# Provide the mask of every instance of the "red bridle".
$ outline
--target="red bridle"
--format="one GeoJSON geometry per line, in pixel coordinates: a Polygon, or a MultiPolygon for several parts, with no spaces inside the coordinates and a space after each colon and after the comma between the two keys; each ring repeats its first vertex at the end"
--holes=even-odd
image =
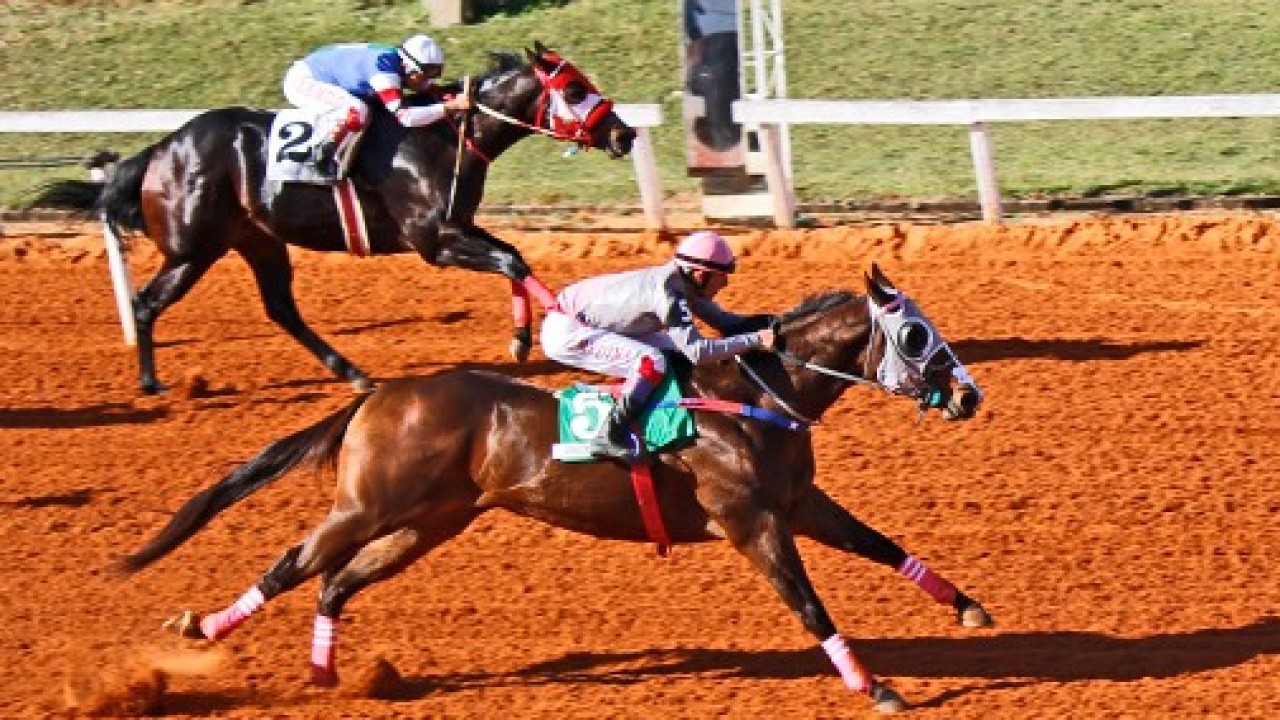
{"type": "Polygon", "coordinates": [[[546,53],[540,58],[548,63],[555,63],[555,68],[548,72],[536,64],[533,69],[543,87],[543,92],[539,100],[539,107],[535,125],[540,128],[550,128],[551,134],[556,139],[576,142],[585,148],[590,148],[590,133],[595,127],[613,108],[613,102],[605,97],[576,67],[555,53],[546,53]],[[574,82],[581,83],[588,93],[583,101],[571,105],[564,97],[564,92],[568,85],[574,82]]]}
{"type": "MultiPolygon", "coordinates": [[[[507,115],[480,103],[476,103],[477,110],[503,121],[563,141],[575,142],[586,150],[591,147],[591,131],[613,109],[614,103],[603,96],[595,86],[575,67],[557,54],[548,52],[539,57],[543,62],[556,64],[554,69],[548,72],[535,63],[533,70],[542,87],[535,122],[531,124],[507,115]],[[574,81],[581,83],[588,94],[582,102],[572,105],[564,98],[564,90],[574,81]]],[[[492,162],[476,145],[468,135],[462,138],[469,151],[488,163],[492,162]]],[[[461,125],[454,124],[455,130],[461,134],[461,125]]]]}

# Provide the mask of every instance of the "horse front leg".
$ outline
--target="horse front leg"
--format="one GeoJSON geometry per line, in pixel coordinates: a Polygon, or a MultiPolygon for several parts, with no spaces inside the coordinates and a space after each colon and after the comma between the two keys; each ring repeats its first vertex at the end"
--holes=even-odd
{"type": "Polygon", "coordinates": [[[953,608],[961,625],[974,628],[991,627],[995,623],[981,604],[959,590],[950,582],[882,534],[861,522],[817,487],[810,486],[809,491],[800,499],[791,515],[791,523],[796,535],[808,537],[826,546],[857,555],[891,568],[899,574],[909,579],[939,603],[953,608]]]}
{"type": "Polygon", "coordinates": [[[297,306],[292,289],[293,271],[285,245],[263,235],[256,235],[241,244],[237,249],[250,267],[269,318],[309,351],[337,377],[347,382],[359,393],[373,390],[374,384],[368,376],[313,331],[304,321],[297,306]]]}
{"type": "Polygon", "coordinates": [[[503,275],[510,280],[514,331],[510,349],[513,358],[520,362],[527,360],[532,346],[532,313],[529,298],[535,298],[547,311],[557,307],[556,298],[548,286],[535,276],[527,263],[513,246],[474,225],[449,225],[441,229],[438,246],[430,253],[424,253],[428,261],[440,266],[460,268],[503,275]]]}
{"type": "Polygon", "coordinates": [[[858,660],[829,617],[807,575],[793,537],[784,520],[777,514],[763,509],[753,508],[731,513],[720,520],[735,548],[750,560],[753,565],[764,574],[786,604],[799,618],[807,631],[817,639],[839,672],[846,686],[869,697],[875,710],[882,713],[895,713],[907,709],[907,703],[898,693],[872,675],[858,660]]]}

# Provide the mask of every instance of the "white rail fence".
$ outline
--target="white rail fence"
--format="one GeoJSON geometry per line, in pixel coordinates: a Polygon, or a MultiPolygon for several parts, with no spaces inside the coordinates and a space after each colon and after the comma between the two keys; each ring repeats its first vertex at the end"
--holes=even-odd
{"type": "Polygon", "coordinates": [[[1004,122],[1194,118],[1230,118],[1280,116],[1280,95],[1270,94],[1239,95],[1047,98],[1043,99],[973,99],[921,101],[892,100],[740,100],[733,103],[733,118],[740,123],[758,126],[775,222],[780,227],[795,226],[796,204],[790,170],[782,159],[780,140],[785,126],[803,124],[838,124],[967,125],[970,129],[970,146],[984,220],[998,223],[1003,215],[988,123],[1004,122]]]}
{"type": "MultiPolygon", "coordinates": [[[[54,111],[14,111],[0,112],[0,133],[52,133],[167,132],[175,129],[204,111],[199,109],[175,110],[76,110],[54,111]]],[[[665,227],[661,185],[652,141],[649,130],[660,125],[662,121],[660,104],[617,104],[613,109],[622,120],[636,130],[637,135],[633,146],[632,157],[647,227],[658,230],[665,227]]]]}

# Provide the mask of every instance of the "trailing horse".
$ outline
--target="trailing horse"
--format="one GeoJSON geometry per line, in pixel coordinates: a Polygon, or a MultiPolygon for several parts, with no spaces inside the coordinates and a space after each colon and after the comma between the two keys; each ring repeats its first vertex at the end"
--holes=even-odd
{"type": "MultiPolygon", "coordinates": [[[[225,610],[202,617],[188,610],[172,622],[184,636],[216,640],[225,637],[267,601],[323,573],[311,657],[313,681],[324,686],[338,683],[334,647],[338,620],[346,603],[363,588],[391,577],[460,532],[482,514],[497,507],[595,537],[641,542],[650,539],[625,466],[616,462],[565,464],[550,457],[557,429],[557,401],[550,391],[495,373],[455,370],[424,378],[393,380],[316,424],[278,441],[185,503],[153,540],[122,562],[127,572],[137,571],[167,555],[231,505],[305,462],[334,464],[338,468],[335,503],[328,517],[302,542],[288,550],[252,588],[225,610]]],[[[859,521],[814,484],[815,460],[810,434],[738,415],[701,414],[694,443],[652,457],[657,500],[670,541],[676,544],[726,540],[751,562],[829,655],[848,687],[867,694],[876,708],[887,713],[907,707],[901,697],[857,662],[808,579],[794,539],[796,534],[868,559],[906,576],[968,627],[987,627],[993,622],[982,606],[885,536],[859,521]]],[[[819,417],[853,384],[868,384],[914,399],[923,411],[936,407],[947,420],[972,418],[980,403],[981,393],[928,319],[874,267],[864,297],[845,291],[814,296],[780,318],[786,349],[696,368],[688,384],[698,396],[751,406],[804,425],[819,417]]]]}
{"type": "MultiPolygon", "coordinates": [[[[62,181],[45,186],[32,205],[100,210],[117,235],[121,227],[142,231],[154,240],[164,257],[163,265],[133,298],[142,391],[153,394],[164,389],[155,372],[154,324],[165,309],[182,298],[215,262],[234,249],[248,262],[269,316],[338,376],[362,390],[373,387],[368,377],[311,330],[302,319],[293,294],[288,244],[319,251],[344,251],[347,246],[344,225],[359,222],[326,185],[266,181],[274,113],[243,108],[225,108],[205,112],[160,141],[122,162],[108,183],[62,181]]],[[[496,67],[476,80],[475,100],[480,111],[471,122],[442,121],[426,127],[405,130],[377,103],[350,181],[362,210],[369,255],[417,252],[430,264],[499,274],[510,279],[516,328],[511,350],[518,361],[526,358],[531,344],[530,292],[546,307],[555,302],[552,293],[533,273],[517,249],[474,224],[490,162],[519,140],[535,132],[605,151],[614,159],[629,153],[635,134],[575,66],[538,43],[524,65],[512,54],[495,54],[496,67]]]]}

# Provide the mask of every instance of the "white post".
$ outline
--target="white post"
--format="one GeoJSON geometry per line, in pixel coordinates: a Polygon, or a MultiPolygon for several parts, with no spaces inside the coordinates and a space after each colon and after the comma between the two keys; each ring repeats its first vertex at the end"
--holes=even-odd
{"type": "Polygon", "coordinates": [[[999,189],[991,145],[984,124],[980,122],[973,122],[970,126],[970,138],[971,150],[978,186],[980,203],[984,221],[999,224],[1002,220],[1002,209],[999,189]]]}
{"type": "Polygon", "coordinates": [[[136,345],[136,329],[132,299],[132,283],[129,271],[123,255],[121,242],[111,226],[103,216],[103,235],[118,313],[120,317],[125,344],[132,347],[136,345]]]}
{"type": "Polygon", "coordinates": [[[761,123],[758,133],[765,160],[765,176],[772,202],[775,225],[779,228],[794,228],[796,224],[796,205],[788,179],[789,174],[783,166],[783,156],[781,146],[782,127],[774,123],[761,123]]]}
{"type": "Polygon", "coordinates": [[[648,128],[638,126],[632,149],[633,162],[636,172],[641,199],[641,203],[645,217],[646,228],[652,230],[662,230],[666,227],[661,186],[654,150],[648,128]]]}

